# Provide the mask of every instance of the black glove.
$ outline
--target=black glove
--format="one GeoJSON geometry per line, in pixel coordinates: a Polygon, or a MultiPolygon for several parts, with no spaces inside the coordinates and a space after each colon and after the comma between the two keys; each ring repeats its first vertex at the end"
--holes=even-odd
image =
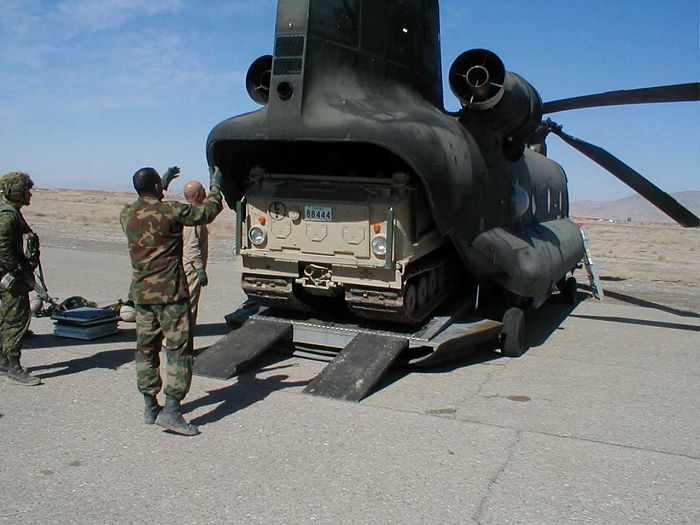
{"type": "Polygon", "coordinates": [[[176,166],[168,168],[161,178],[162,182],[163,190],[167,190],[169,185],[172,180],[178,177],[180,172],[180,168],[176,166]]]}
{"type": "Polygon", "coordinates": [[[223,177],[220,170],[217,165],[210,168],[210,191],[219,192],[221,189],[223,181],[223,177]]]}
{"type": "Polygon", "coordinates": [[[195,270],[200,286],[204,287],[208,285],[208,277],[204,268],[197,268],[195,270]]]}

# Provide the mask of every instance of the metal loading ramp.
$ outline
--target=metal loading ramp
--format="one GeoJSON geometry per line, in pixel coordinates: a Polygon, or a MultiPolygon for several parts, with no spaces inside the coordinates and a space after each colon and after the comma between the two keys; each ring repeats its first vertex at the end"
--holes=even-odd
{"type": "Polygon", "coordinates": [[[322,370],[304,389],[304,393],[320,396],[351,401],[359,401],[369,393],[398,356],[402,352],[408,347],[408,341],[404,338],[389,337],[374,334],[358,333],[343,350],[338,353],[337,357],[322,370]]]}
{"type": "Polygon", "coordinates": [[[368,395],[395,361],[400,358],[401,362],[420,367],[426,367],[470,353],[475,345],[497,338],[503,323],[471,315],[464,315],[462,306],[445,311],[418,328],[381,325],[357,324],[357,320],[343,322],[329,321],[292,315],[288,313],[267,309],[249,317],[237,328],[197,356],[194,369],[195,374],[216,378],[227,379],[238,373],[269,348],[296,356],[331,362],[305,388],[304,393],[320,396],[357,402],[368,395]]]}
{"type": "Polygon", "coordinates": [[[291,340],[293,329],[291,323],[271,323],[263,320],[249,319],[237,329],[231,332],[203,351],[195,359],[193,372],[198,375],[221,379],[229,379],[238,373],[276,343],[282,340],[291,340]]]}

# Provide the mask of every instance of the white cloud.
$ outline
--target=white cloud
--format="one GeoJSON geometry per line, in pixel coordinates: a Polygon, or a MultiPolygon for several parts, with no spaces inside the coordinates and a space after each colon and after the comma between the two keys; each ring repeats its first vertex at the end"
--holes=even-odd
{"type": "Polygon", "coordinates": [[[183,0],[64,0],[53,6],[49,7],[51,3],[39,0],[0,0],[0,61],[8,62],[30,67],[45,66],[52,54],[59,55],[67,45],[85,45],[85,39],[95,33],[119,28],[135,20],[165,14],[177,14],[183,7],[183,0]]]}
{"type": "Polygon", "coordinates": [[[181,9],[183,5],[181,0],[65,0],[58,4],[56,14],[59,21],[74,30],[82,30],[94,32],[120,27],[131,20],[144,16],[152,16],[164,13],[175,13],[181,9]]]}
{"type": "MultiPolygon", "coordinates": [[[[0,103],[5,114],[18,115],[23,112],[46,111],[84,114],[125,109],[169,107],[180,104],[202,103],[210,96],[233,90],[241,91],[245,72],[231,67],[233,63],[221,49],[222,26],[209,27],[201,20],[221,20],[221,6],[253,10],[253,1],[220,2],[215,0],[203,7],[176,0],[26,0],[0,0],[0,91],[0,103]],[[188,21],[196,15],[202,15],[196,24],[188,21]]],[[[273,0],[257,0],[265,5],[273,0]]]]}

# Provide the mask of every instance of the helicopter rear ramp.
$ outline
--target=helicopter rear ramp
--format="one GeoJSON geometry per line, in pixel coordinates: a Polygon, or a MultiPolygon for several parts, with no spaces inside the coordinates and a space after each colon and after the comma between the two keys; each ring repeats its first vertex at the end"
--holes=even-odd
{"type": "Polygon", "coordinates": [[[369,394],[392,364],[398,361],[405,365],[426,367],[467,354],[478,344],[498,338],[503,323],[464,312],[464,302],[456,301],[452,306],[419,327],[413,329],[386,325],[323,320],[264,309],[246,319],[234,330],[198,355],[194,367],[195,374],[222,379],[228,379],[239,373],[265,351],[271,349],[296,356],[330,362],[306,387],[303,393],[350,401],[359,401],[369,394]]]}

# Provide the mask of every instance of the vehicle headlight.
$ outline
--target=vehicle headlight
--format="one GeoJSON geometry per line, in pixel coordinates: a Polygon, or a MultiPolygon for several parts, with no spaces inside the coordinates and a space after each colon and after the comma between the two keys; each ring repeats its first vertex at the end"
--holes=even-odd
{"type": "Polygon", "coordinates": [[[386,255],[386,238],[382,236],[377,236],[373,238],[371,244],[373,253],[378,256],[382,256],[386,255]]]}
{"type": "Polygon", "coordinates": [[[258,226],[255,226],[250,229],[249,233],[249,237],[252,243],[257,246],[263,244],[266,239],[266,234],[264,230],[258,226]]]}

